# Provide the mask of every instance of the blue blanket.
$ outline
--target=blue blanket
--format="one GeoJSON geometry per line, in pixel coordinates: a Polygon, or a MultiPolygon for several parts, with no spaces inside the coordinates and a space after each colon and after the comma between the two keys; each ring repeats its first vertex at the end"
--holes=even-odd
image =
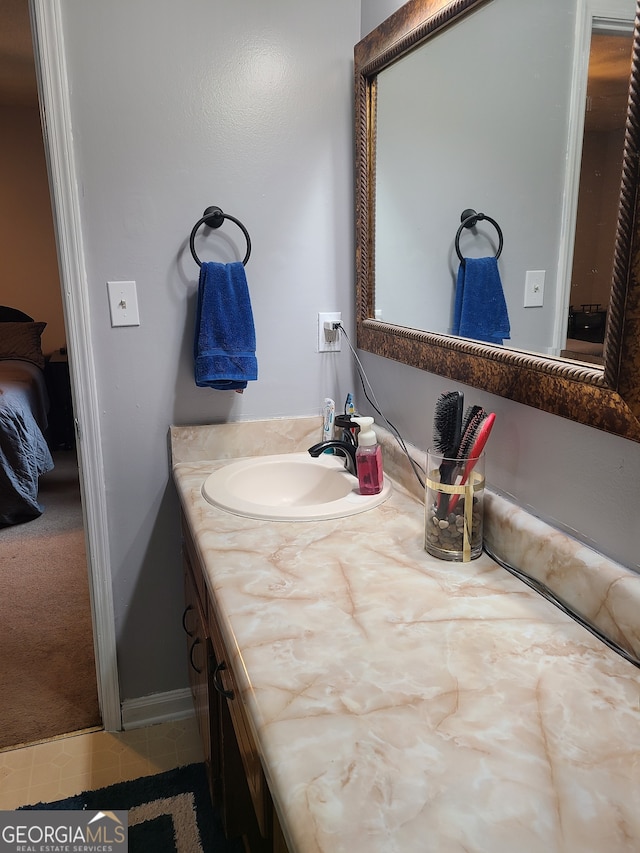
{"type": "Polygon", "coordinates": [[[9,360],[0,362],[0,527],[18,523],[38,517],[44,511],[38,500],[38,480],[40,476],[55,467],[43,433],[46,428],[46,393],[41,369],[25,361],[9,360]]]}

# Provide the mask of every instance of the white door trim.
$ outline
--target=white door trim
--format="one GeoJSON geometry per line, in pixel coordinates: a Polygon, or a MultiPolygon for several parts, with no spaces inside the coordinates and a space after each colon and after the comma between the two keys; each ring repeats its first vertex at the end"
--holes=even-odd
{"type": "Polygon", "coordinates": [[[556,289],[555,319],[551,355],[559,355],[566,343],[569,308],[572,302],[571,283],[582,159],[587,90],[592,33],[598,21],[612,28],[632,31],[635,13],[633,0],[582,0],[577,5],[574,38],[571,89],[569,106],[566,161],[561,221],[562,227],[558,265],[558,283],[556,289]]]}
{"type": "Polygon", "coordinates": [[[80,468],[80,477],[87,547],[99,703],[104,729],[114,731],[122,728],[116,653],[115,619],[109,555],[107,515],[94,363],[90,340],[91,329],[76,166],[73,152],[71,115],[60,4],[60,0],[29,0],[44,141],[47,159],[61,281],[80,468]]]}

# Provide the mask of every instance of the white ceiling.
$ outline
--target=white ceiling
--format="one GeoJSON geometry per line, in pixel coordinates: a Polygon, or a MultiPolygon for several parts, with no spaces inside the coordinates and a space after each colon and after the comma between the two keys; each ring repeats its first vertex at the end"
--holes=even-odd
{"type": "Polygon", "coordinates": [[[28,0],[0,0],[0,102],[14,104],[37,102],[37,88],[28,7],[28,0]]]}

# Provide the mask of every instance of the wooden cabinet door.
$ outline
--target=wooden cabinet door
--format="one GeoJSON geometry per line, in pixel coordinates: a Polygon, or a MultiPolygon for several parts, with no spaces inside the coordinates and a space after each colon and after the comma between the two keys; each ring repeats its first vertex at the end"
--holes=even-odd
{"type": "Polygon", "coordinates": [[[196,548],[188,528],[183,523],[183,551],[185,598],[183,625],[187,638],[190,683],[199,727],[204,747],[213,801],[219,806],[225,833],[228,838],[242,837],[247,853],[286,853],[286,847],[273,810],[273,805],[256,746],[229,661],[229,657],[218,624],[214,606],[207,592],[206,584],[196,548]]]}
{"type": "Polygon", "coordinates": [[[184,577],[185,609],[183,613],[183,627],[186,635],[189,679],[197,722],[203,746],[204,756],[212,798],[215,802],[219,799],[220,778],[221,774],[219,749],[211,732],[217,732],[219,724],[219,701],[218,694],[211,690],[210,679],[212,653],[212,646],[189,561],[185,557],[184,564],[184,577]]]}
{"type": "Polygon", "coordinates": [[[272,803],[258,751],[242,702],[233,672],[230,666],[224,643],[211,603],[209,601],[208,626],[216,660],[221,661],[215,674],[214,685],[226,702],[226,709],[229,714],[245,779],[261,835],[266,838],[271,834],[272,803]]]}

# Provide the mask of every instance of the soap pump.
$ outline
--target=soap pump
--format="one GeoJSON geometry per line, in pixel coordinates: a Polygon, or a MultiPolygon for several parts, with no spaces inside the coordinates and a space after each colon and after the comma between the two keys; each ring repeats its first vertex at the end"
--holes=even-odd
{"type": "Polygon", "coordinates": [[[380,493],[383,487],[383,476],[382,451],[372,426],[374,422],[373,417],[352,417],[352,421],[358,424],[360,428],[357,436],[358,444],[356,452],[356,464],[360,493],[364,495],[374,495],[380,493]]]}

